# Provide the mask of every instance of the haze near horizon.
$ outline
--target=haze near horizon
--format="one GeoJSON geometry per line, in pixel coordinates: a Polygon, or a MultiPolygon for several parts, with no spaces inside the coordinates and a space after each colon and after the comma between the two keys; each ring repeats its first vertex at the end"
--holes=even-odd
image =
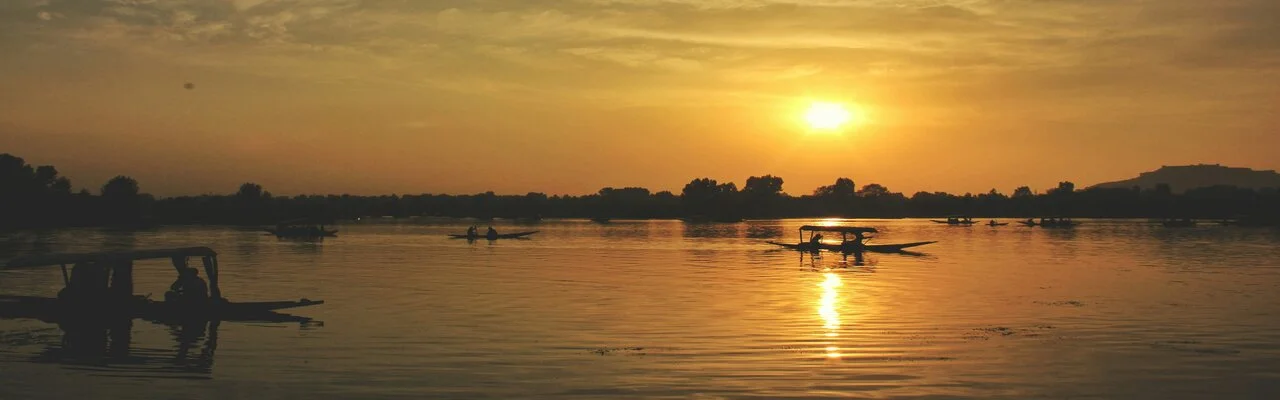
{"type": "Polygon", "coordinates": [[[697,176],[741,183],[750,175],[782,175],[788,192],[801,195],[842,176],[900,191],[982,192],[1025,185],[1041,190],[1067,179],[1081,187],[1130,177],[1166,165],[1213,163],[1259,169],[1280,169],[1273,152],[1280,144],[1280,85],[1280,26],[1274,23],[1280,4],[1273,1],[1033,1],[633,0],[417,2],[392,1],[150,0],[76,1],[22,0],[0,3],[0,149],[36,164],[53,164],[78,187],[94,189],[120,173],[139,179],[145,192],[166,195],[232,192],[241,182],[254,181],[279,194],[320,193],[589,193],[606,186],[674,190],[697,176]]]}

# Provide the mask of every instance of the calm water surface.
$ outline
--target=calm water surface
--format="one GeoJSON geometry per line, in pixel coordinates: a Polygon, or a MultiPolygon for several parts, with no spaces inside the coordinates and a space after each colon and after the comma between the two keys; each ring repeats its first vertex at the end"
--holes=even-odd
{"type": "MultiPolygon", "coordinates": [[[[796,241],[797,226],[815,221],[788,220],[701,226],[672,221],[619,222],[551,221],[527,225],[498,225],[501,231],[540,230],[531,240],[470,243],[443,238],[446,233],[461,233],[469,222],[356,223],[340,226],[340,237],[317,243],[282,241],[248,230],[181,226],[141,232],[86,230],[0,234],[0,261],[25,253],[206,245],[219,251],[224,295],[234,301],[324,299],[328,304],[294,311],[318,320],[309,324],[222,323],[215,326],[172,327],[135,320],[129,337],[87,349],[54,325],[28,320],[0,320],[0,398],[218,398],[233,397],[350,398],[904,398],[927,397],[1027,398],[1280,398],[1280,235],[1274,231],[1211,226],[1174,230],[1131,221],[1090,221],[1073,231],[1018,227],[950,227],[919,220],[855,221],[882,229],[878,242],[941,241],[921,248],[924,256],[869,255],[860,260],[827,253],[817,258],[771,248],[764,240],[796,241]]],[[[0,294],[53,295],[62,286],[58,268],[0,270],[0,294]]],[[[137,293],[160,296],[174,277],[167,262],[148,262],[137,267],[137,293]]]]}

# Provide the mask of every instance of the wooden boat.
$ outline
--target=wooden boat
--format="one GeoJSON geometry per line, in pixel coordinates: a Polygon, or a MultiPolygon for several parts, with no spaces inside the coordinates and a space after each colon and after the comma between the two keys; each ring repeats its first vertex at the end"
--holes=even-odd
{"type": "Polygon", "coordinates": [[[898,244],[843,244],[821,243],[816,245],[809,243],[796,243],[796,244],[768,241],[768,243],[794,250],[812,252],[823,250],[848,253],[865,252],[894,253],[903,252],[905,249],[935,243],[937,241],[927,241],[898,244]]]}
{"type": "Polygon", "coordinates": [[[478,234],[474,235],[460,234],[462,235],[453,234],[447,235],[453,239],[458,239],[479,240],[484,239],[488,240],[509,239],[516,239],[525,238],[528,236],[538,233],[540,231],[529,231],[523,232],[505,234],[489,235],[484,235],[478,234]]]}
{"type": "Polygon", "coordinates": [[[865,234],[878,232],[875,228],[863,227],[823,226],[813,226],[808,225],[800,227],[800,242],[794,244],[769,241],[767,243],[798,251],[815,252],[824,250],[847,253],[872,252],[889,253],[900,253],[909,248],[935,243],[937,241],[927,241],[896,244],[867,244],[865,234]],[[840,243],[828,243],[813,239],[818,232],[833,232],[842,234],[840,243]],[[809,232],[809,239],[805,239],[805,232],[809,232]]]}
{"type": "Polygon", "coordinates": [[[324,301],[304,299],[296,301],[233,302],[222,297],[216,253],[207,247],[191,247],[136,251],[60,254],[17,258],[6,263],[7,268],[39,267],[53,265],[61,265],[65,285],[56,298],[24,296],[0,296],[0,317],[31,318],[52,322],[71,320],[114,318],[140,318],[158,321],[193,320],[287,322],[309,320],[309,318],[276,313],[277,310],[324,304],[324,301]],[[189,257],[201,257],[208,282],[208,299],[181,299],[175,296],[171,299],[168,292],[164,301],[158,301],[133,294],[133,267],[136,260],[170,259],[176,271],[188,270],[187,261],[189,257]],[[74,265],[68,271],[67,265],[74,265]]]}
{"type": "Polygon", "coordinates": [[[733,216],[718,216],[714,217],[701,215],[695,215],[686,217],[680,218],[681,221],[687,223],[736,223],[744,221],[744,218],[733,216]]]}
{"type": "Polygon", "coordinates": [[[271,228],[265,229],[266,232],[280,238],[313,238],[336,237],[337,230],[327,230],[322,227],[278,227],[274,229],[271,228]]]}
{"type": "Polygon", "coordinates": [[[930,220],[931,222],[943,224],[954,225],[972,225],[977,223],[971,219],[973,218],[962,216],[953,216],[948,218],[945,220],[930,220]]]}
{"type": "Polygon", "coordinates": [[[1010,224],[1006,222],[1002,223],[992,220],[985,225],[993,227],[1001,226],[1005,226],[1010,224]]]}
{"type": "Polygon", "coordinates": [[[203,307],[194,307],[150,300],[145,298],[134,298],[126,302],[115,303],[110,307],[83,309],[78,310],[65,304],[56,298],[0,295],[0,318],[28,318],[54,322],[92,310],[90,316],[95,319],[137,318],[154,321],[171,321],[204,320],[254,322],[307,322],[310,318],[277,313],[279,310],[323,304],[324,302],[304,299],[295,301],[237,302],[221,302],[211,303],[203,307]]]}
{"type": "Polygon", "coordinates": [[[1079,223],[1073,221],[1069,218],[1040,218],[1039,221],[1032,219],[1017,221],[1019,224],[1030,227],[1035,227],[1037,226],[1045,228],[1070,228],[1079,225],[1079,223]]]}
{"type": "Polygon", "coordinates": [[[329,230],[325,229],[324,224],[306,223],[309,219],[299,219],[281,222],[276,227],[263,229],[268,233],[280,238],[305,239],[320,239],[326,237],[335,237],[338,230],[329,230]]]}

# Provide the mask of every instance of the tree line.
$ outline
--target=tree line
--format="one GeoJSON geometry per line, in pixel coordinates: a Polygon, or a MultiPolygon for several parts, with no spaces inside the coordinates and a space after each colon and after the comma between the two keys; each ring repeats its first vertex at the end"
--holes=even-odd
{"type": "Polygon", "coordinates": [[[1069,181],[1039,194],[1027,186],[1015,188],[1009,196],[993,189],[986,193],[957,195],[941,192],[918,192],[909,196],[875,183],[859,186],[851,179],[842,177],[807,194],[793,195],[783,191],[783,178],[769,175],[749,177],[740,189],[736,184],[702,177],[688,182],[678,194],[667,191],[654,192],[640,187],[604,188],[593,194],[579,196],[532,193],[521,195],[499,195],[492,192],[467,195],[430,194],[367,196],[341,195],[275,196],[256,183],[244,183],[232,194],[158,198],[144,193],[136,179],[120,175],[105,182],[96,193],[83,189],[73,193],[71,181],[51,166],[33,166],[13,155],[0,153],[0,228],[37,228],[79,226],[134,226],[164,224],[213,224],[258,225],[296,219],[331,221],[373,216],[425,216],[530,219],[543,218],[598,218],[621,219],[679,218],[712,221],[734,221],[744,219],[811,217],[888,218],[965,215],[977,218],[1021,218],[1051,216],[1114,218],[1252,218],[1275,222],[1280,210],[1280,189],[1253,190],[1226,186],[1199,188],[1176,195],[1166,184],[1150,189],[1078,189],[1069,181]]]}

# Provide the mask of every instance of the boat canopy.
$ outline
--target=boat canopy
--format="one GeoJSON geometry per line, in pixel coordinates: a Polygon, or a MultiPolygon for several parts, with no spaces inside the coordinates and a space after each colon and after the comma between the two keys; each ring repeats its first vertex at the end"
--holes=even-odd
{"type": "Polygon", "coordinates": [[[99,271],[91,276],[96,280],[93,284],[127,296],[131,296],[133,287],[132,278],[133,262],[138,260],[159,259],[170,259],[178,272],[188,267],[186,259],[190,257],[201,257],[208,283],[211,297],[217,299],[222,298],[218,282],[219,272],[215,251],[207,247],[176,248],[107,252],[53,254],[18,257],[5,264],[9,268],[32,267],[61,265],[64,284],[70,287],[77,270],[82,268],[99,271]],[[67,265],[75,266],[69,272],[67,265]]]}
{"type": "Polygon", "coordinates": [[[876,228],[864,227],[838,226],[827,226],[805,225],[800,227],[800,231],[825,232],[852,233],[877,233],[876,228]]]}
{"type": "Polygon", "coordinates": [[[72,264],[88,262],[108,262],[129,261],[153,259],[170,259],[176,257],[216,257],[216,252],[208,247],[187,247],[185,248],[157,249],[128,251],[54,254],[19,257],[9,261],[5,266],[9,268],[31,267],[72,264]]]}

